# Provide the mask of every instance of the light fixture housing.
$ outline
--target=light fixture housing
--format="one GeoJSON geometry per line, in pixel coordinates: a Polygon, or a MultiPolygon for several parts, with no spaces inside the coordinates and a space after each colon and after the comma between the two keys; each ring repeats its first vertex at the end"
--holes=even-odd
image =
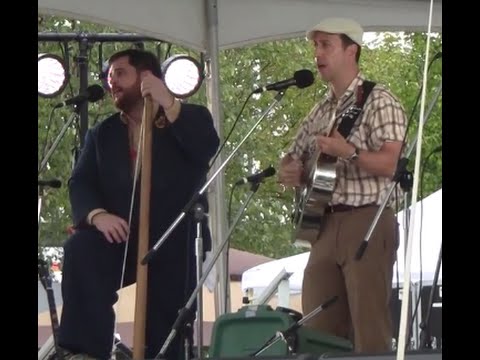
{"type": "Polygon", "coordinates": [[[182,54],[176,55],[170,57],[162,63],[161,67],[163,79],[166,86],[175,97],[181,99],[187,98],[195,94],[201,86],[205,76],[202,67],[198,61],[190,56],[182,54]]]}
{"type": "MultiPolygon", "coordinates": [[[[201,86],[205,76],[201,64],[195,59],[187,55],[175,55],[170,57],[161,64],[162,79],[170,92],[178,99],[185,99],[195,94],[201,86]]],[[[109,65],[108,60],[102,63],[101,73],[99,74],[99,78],[106,90],[110,91],[108,80],[109,65]]]]}
{"type": "Polygon", "coordinates": [[[46,53],[38,54],[38,95],[45,98],[53,98],[63,92],[68,82],[68,75],[62,59],[57,55],[46,53]]]}

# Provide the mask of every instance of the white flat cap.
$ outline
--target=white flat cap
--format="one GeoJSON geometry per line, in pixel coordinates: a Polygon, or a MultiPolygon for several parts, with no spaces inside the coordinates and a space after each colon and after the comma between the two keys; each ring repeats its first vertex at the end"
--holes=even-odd
{"type": "Polygon", "coordinates": [[[314,33],[318,31],[334,34],[344,34],[354,41],[356,43],[362,47],[363,30],[359,23],[351,19],[345,18],[328,18],[323,20],[319,23],[307,31],[306,35],[309,40],[312,40],[314,33]]]}

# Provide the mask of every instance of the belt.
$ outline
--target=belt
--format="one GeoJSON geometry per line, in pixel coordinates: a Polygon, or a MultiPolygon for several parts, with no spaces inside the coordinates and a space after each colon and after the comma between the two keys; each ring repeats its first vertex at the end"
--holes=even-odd
{"type": "Polygon", "coordinates": [[[371,204],[367,204],[358,206],[354,206],[342,204],[337,204],[325,207],[325,213],[343,212],[348,211],[369,207],[376,206],[376,204],[374,203],[369,203],[371,204]]]}

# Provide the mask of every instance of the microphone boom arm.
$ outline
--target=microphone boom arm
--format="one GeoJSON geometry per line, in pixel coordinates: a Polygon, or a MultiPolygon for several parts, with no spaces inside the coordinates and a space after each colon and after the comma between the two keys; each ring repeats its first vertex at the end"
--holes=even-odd
{"type": "Polygon", "coordinates": [[[49,150],[42,161],[38,171],[39,175],[41,173],[47,164],[51,156],[58,146],[59,143],[63,137],[64,137],[65,133],[72,123],[77,115],[77,113],[73,112],[70,116],[68,120],[63,127],[49,150]]]}

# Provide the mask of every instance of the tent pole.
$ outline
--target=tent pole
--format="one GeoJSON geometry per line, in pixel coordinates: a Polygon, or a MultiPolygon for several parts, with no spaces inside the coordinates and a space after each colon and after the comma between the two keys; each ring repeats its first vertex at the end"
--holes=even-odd
{"type": "Polygon", "coordinates": [[[411,208],[408,235],[405,263],[403,292],[399,331],[399,339],[397,349],[397,360],[405,360],[406,342],[407,321],[410,292],[410,272],[412,248],[413,231],[415,227],[414,221],[415,217],[420,168],[423,133],[423,128],[427,86],[427,76],[428,70],[431,27],[432,23],[433,0],[430,3],[427,31],[427,36],[422,88],[422,95],[420,105],[420,112],[417,139],[413,185],[411,199],[411,208]]]}
{"type": "MultiPolygon", "coordinates": [[[[220,107],[219,72],[218,20],[217,0],[206,0],[205,4],[207,28],[207,51],[205,58],[207,69],[206,83],[207,89],[207,103],[213,117],[214,125],[217,130],[220,139],[223,139],[223,118],[220,107]]],[[[221,242],[225,237],[226,231],[225,202],[224,173],[218,175],[209,193],[210,213],[210,226],[212,230],[212,250],[218,247],[221,242]]],[[[227,250],[224,250],[218,260],[217,265],[218,282],[215,291],[215,311],[216,317],[229,311],[230,307],[230,301],[226,302],[226,298],[229,300],[228,292],[229,286],[227,286],[228,269],[226,269],[226,262],[227,250]]],[[[215,172],[223,162],[223,157],[221,153],[215,162],[212,166],[211,171],[215,172]]]]}

